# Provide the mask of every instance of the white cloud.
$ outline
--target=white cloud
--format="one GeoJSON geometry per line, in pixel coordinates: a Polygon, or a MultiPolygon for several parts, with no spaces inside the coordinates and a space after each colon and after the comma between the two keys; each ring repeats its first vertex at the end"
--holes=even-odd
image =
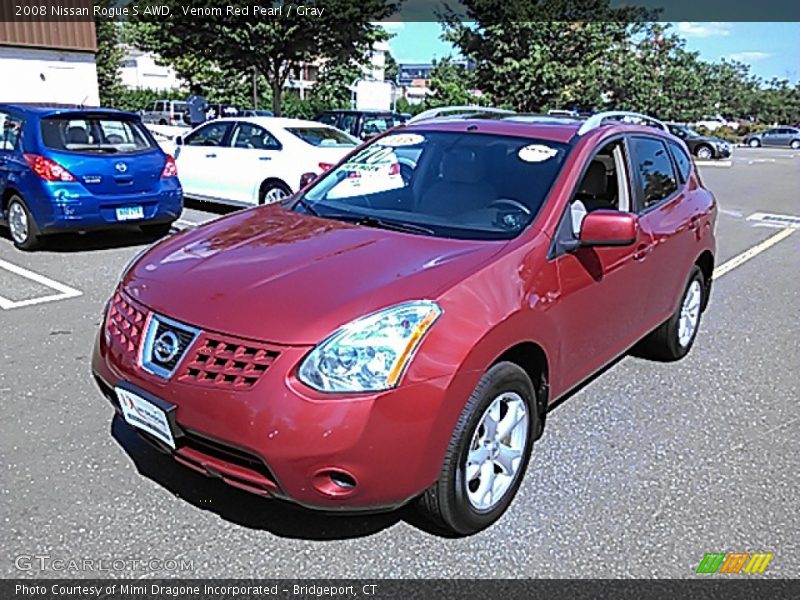
{"type": "Polygon", "coordinates": [[[766,59],[772,56],[770,53],[759,51],[746,51],[742,52],[738,52],[730,54],[727,56],[730,60],[743,62],[746,63],[750,63],[766,59]]]}
{"type": "Polygon", "coordinates": [[[686,37],[702,38],[720,36],[726,36],[730,35],[732,27],[732,23],[726,22],[678,22],[676,26],[678,33],[686,37]]]}

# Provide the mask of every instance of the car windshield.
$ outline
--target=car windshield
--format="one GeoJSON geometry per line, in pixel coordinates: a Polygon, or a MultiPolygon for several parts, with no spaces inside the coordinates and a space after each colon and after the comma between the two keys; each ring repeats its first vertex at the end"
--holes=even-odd
{"type": "Polygon", "coordinates": [[[176,112],[184,112],[187,108],[187,106],[185,102],[174,102],[173,105],[173,110],[176,112]]]}
{"type": "Polygon", "coordinates": [[[416,131],[390,134],[366,146],[324,177],[301,197],[294,209],[325,217],[363,223],[367,225],[459,239],[510,239],[516,236],[533,220],[543,204],[561,168],[569,148],[567,144],[517,137],[457,132],[416,131]]]}
{"type": "Polygon", "coordinates": [[[80,153],[121,154],[137,153],[154,148],[153,144],[140,123],[134,120],[109,116],[57,116],[43,119],[41,123],[41,132],[44,145],[55,150],[80,153]]]}
{"type": "Polygon", "coordinates": [[[309,127],[291,127],[286,130],[311,145],[321,147],[353,147],[360,142],[351,136],[339,130],[329,127],[309,127]]]}

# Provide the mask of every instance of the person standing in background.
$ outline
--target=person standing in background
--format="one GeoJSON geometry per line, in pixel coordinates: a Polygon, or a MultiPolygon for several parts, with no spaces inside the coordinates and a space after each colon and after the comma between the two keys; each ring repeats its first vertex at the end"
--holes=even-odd
{"type": "Polygon", "coordinates": [[[206,100],[201,94],[200,88],[197,84],[193,84],[191,88],[191,94],[187,100],[187,110],[189,123],[192,128],[196,127],[205,122],[208,105],[206,100]]]}

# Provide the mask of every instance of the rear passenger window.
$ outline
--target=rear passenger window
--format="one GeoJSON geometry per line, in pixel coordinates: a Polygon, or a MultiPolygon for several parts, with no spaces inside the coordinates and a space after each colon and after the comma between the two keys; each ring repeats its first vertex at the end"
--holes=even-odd
{"type": "Polygon", "coordinates": [[[0,151],[12,151],[16,148],[22,126],[22,120],[15,117],[7,113],[0,112],[0,151]]]}
{"type": "Polygon", "coordinates": [[[663,142],[652,138],[634,137],[631,142],[633,152],[634,176],[638,181],[642,194],[639,206],[640,210],[646,209],[666,198],[677,190],[677,181],[667,149],[663,142]]]}
{"type": "Polygon", "coordinates": [[[681,180],[684,184],[688,179],[691,169],[691,160],[688,156],[683,148],[677,144],[670,142],[671,151],[677,165],[681,180]]]}

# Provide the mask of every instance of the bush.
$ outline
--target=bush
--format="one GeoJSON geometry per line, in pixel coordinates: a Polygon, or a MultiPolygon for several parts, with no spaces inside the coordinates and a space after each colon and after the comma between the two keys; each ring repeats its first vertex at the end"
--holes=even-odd
{"type": "Polygon", "coordinates": [[[163,91],[138,88],[132,89],[122,87],[112,95],[109,107],[127,111],[136,112],[145,108],[154,101],[161,100],[184,100],[187,96],[186,92],[176,89],[163,91]]]}

